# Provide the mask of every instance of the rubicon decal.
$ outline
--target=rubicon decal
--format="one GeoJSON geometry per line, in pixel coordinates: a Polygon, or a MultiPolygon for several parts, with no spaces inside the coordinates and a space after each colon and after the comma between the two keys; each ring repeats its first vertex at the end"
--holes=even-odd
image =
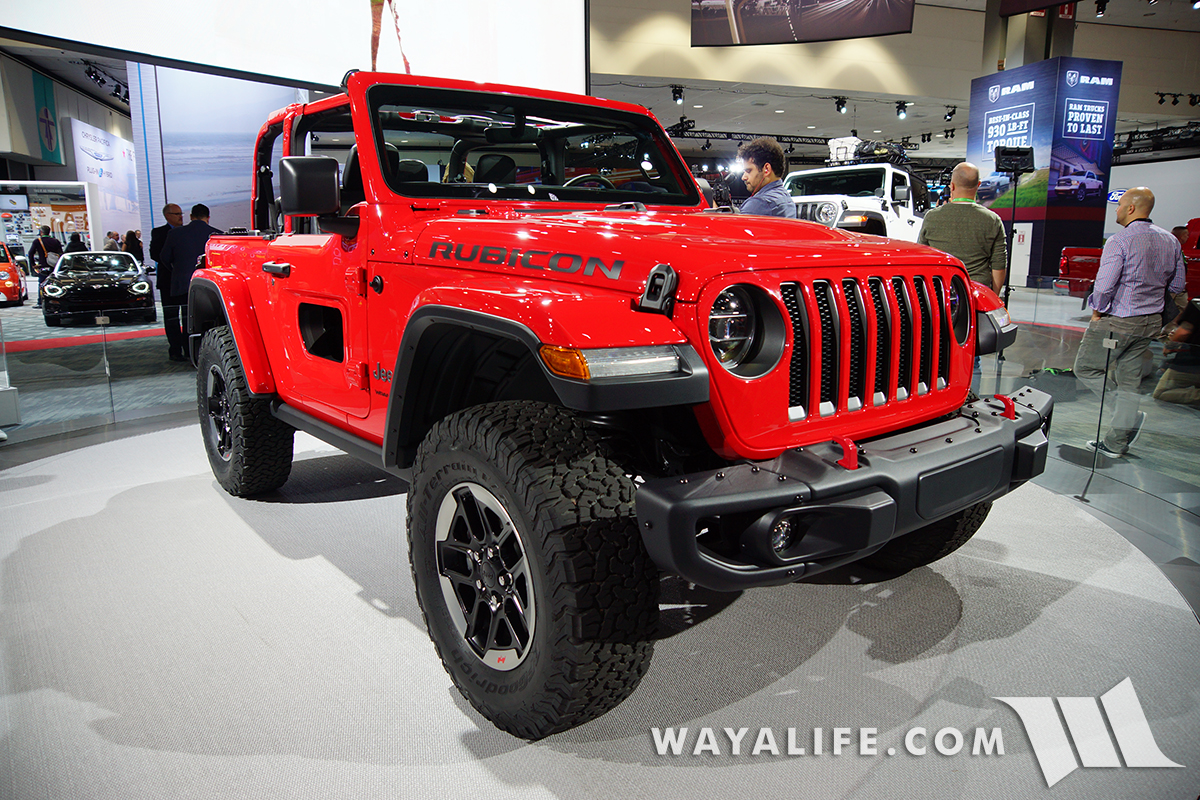
{"type": "Polygon", "coordinates": [[[1117,747],[1126,767],[1179,768],[1185,766],[1172,761],[1160,751],[1130,679],[1126,678],[1099,698],[1085,697],[1001,697],[993,698],[1010,706],[1020,717],[1048,786],[1052,787],[1082,764],[1084,768],[1116,768],[1122,766],[1117,747]],[[1055,699],[1067,726],[1064,730],[1055,706],[1055,699]],[[1116,743],[1115,748],[1105,721],[1105,714],[1116,743]],[[1077,760],[1071,743],[1080,756],[1077,760]]]}
{"type": "Polygon", "coordinates": [[[461,262],[476,262],[482,264],[517,266],[534,270],[548,270],[561,273],[574,273],[582,271],[585,276],[592,276],[598,271],[606,277],[617,281],[625,261],[615,259],[610,266],[598,257],[550,251],[511,249],[500,246],[434,241],[430,246],[429,258],[461,262]]]}

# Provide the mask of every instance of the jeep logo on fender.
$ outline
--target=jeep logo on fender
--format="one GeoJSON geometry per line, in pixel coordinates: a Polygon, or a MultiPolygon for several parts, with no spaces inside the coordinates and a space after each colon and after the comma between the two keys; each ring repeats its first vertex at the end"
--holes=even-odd
{"type": "Polygon", "coordinates": [[[377,361],[377,366],[372,375],[373,378],[382,382],[391,382],[393,379],[393,371],[382,367],[381,363],[377,361]]]}
{"type": "Polygon", "coordinates": [[[497,246],[468,245],[444,241],[433,241],[428,257],[463,262],[477,262],[483,264],[518,266],[535,270],[549,270],[564,273],[575,273],[581,270],[585,276],[592,276],[598,270],[609,279],[618,280],[623,264],[623,260],[614,260],[611,267],[598,257],[536,250],[509,249],[497,246]]]}

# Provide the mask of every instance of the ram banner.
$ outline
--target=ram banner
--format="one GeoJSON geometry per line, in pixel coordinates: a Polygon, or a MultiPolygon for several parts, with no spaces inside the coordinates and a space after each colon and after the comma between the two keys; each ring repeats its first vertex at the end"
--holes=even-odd
{"type": "MultiPolygon", "coordinates": [[[[1032,223],[1032,244],[1028,286],[1044,286],[1056,275],[1062,247],[1098,247],[1102,243],[1122,62],[1063,57],[1047,60],[972,80],[967,160],[979,166],[982,177],[978,200],[996,211],[1006,223],[1032,223]],[[1034,172],[1021,175],[1019,187],[1013,187],[1011,175],[995,170],[994,151],[997,146],[1034,148],[1034,172]]],[[[1024,272],[1014,265],[1014,275],[1024,272]]]]}

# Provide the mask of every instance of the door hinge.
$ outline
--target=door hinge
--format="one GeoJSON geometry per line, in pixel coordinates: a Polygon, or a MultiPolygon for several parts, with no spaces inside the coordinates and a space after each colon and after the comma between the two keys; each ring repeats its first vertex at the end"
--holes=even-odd
{"type": "Polygon", "coordinates": [[[352,295],[362,297],[366,297],[366,271],[365,267],[350,267],[346,273],[346,287],[348,292],[352,295]]]}

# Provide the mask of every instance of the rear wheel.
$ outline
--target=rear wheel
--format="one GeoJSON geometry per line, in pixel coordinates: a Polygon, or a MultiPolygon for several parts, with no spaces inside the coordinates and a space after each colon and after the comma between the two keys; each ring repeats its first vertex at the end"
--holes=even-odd
{"type": "Polygon", "coordinates": [[[197,362],[197,395],[199,416],[205,447],[214,475],[225,490],[234,496],[248,496],[273,490],[284,484],[289,476],[292,462],[294,430],[270,414],[269,401],[253,397],[247,387],[244,373],[231,332],[226,325],[208,330],[202,339],[197,362]]]}
{"type": "Polygon", "coordinates": [[[642,544],[633,509],[634,482],[609,456],[592,427],[565,408],[525,401],[478,406],[448,416],[431,430],[418,451],[408,498],[408,537],[414,582],[427,627],[447,672],[466,699],[497,727],[521,738],[536,739],[582,724],[607,712],[633,692],[648,668],[653,652],[651,637],[657,623],[658,574],[642,544]]]}
{"type": "Polygon", "coordinates": [[[964,545],[975,533],[986,519],[992,506],[992,502],[984,502],[969,507],[938,521],[891,541],[880,550],[861,560],[865,565],[891,572],[907,572],[942,559],[964,545]]]}

